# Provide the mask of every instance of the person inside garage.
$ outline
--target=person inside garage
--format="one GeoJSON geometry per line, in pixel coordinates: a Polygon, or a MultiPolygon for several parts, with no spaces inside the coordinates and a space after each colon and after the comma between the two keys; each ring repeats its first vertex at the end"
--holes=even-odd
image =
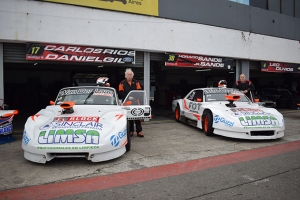
{"type": "MultiPolygon", "coordinates": [[[[125,70],[125,78],[127,79],[122,80],[119,85],[119,98],[124,100],[130,91],[135,90],[142,90],[141,84],[137,81],[138,80],[133,79],[134,74],[130,67],[129,68],[125,70]]],[[[141,120],[133,120],[135,121],[129,120],[130,126],[130,136],[133,136],[134,128],[134,122],[136,126],[137,137],[144,137],[143,133],[142,132],[141,120]]],[[[133,97],[129,97],[129,100],[133,100],[133,97]]]]}
{"type": "Polygon", "coordinates": [[[255,91],[255,87],[253,83],[249,80],[246,80],[246,78],[245,74],[240,74],[240,80],[239,80],[234,83],[233,88],[236,88],[243,92],[248,98],[252,100],[252,96],[254,91],[255,91]]]}

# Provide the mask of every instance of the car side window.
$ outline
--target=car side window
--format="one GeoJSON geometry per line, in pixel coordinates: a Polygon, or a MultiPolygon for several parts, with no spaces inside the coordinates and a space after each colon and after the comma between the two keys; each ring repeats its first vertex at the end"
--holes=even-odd
{"type": "Polygon", "coordinates": [[[201,103],[203,100],[203,91],[202,90],[198,90],[197,92],[196,90],[194,97],[193,96],[193,101],[195,101],[199,102],[201,98],[201,103]]]}
{"type": "Polygon", "coordinates": [[[188,95],[187,99],[193,101],[196,91],[194,91],[189,94],[191,95],[188,95]]]}

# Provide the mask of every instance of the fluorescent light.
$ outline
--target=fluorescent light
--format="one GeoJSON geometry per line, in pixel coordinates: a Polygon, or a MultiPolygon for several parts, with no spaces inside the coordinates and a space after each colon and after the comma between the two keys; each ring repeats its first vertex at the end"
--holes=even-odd
{"type": "Polygon", "coordinates": [[[37,65],[39,63],[34,63],[34,65],[37,65]]]}
{"type": "Polygon", "coordinates": [[[199,69],[201,70],[196,70],[196,72],[201,71],[210,71],[212,69],[199,69]]]}
{"type": "Polygon", "coordinates": [[[102,68],[103,66],[104,65],[99,65],[98,68],[102,68]]]}
{"type": "Polygon", "coordinates": [[[228,72],[231,73],[235,73],[233,72],[228,72]]]}

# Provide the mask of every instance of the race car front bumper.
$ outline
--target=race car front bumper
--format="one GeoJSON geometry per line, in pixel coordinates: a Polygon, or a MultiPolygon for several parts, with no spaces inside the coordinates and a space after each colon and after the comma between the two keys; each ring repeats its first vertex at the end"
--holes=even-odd
{"type": "Polygon", "coordinates": [[[284,130],[271,130],[267,132],[261,131],[262,132],[252,131],[248,130],[244,132],[236,132],[225,130],[218,129],[214,129],[214,134],[232,138],[242,139],[257,140],[276,139],[280,138],[284,136],[284,130]]]}
{"type": "Polygon", "coordinates": [[[113,159],[122,156],[126,151],[126,149],[124,145],[123,147],[116,149],[112,151],[97,153],[87,153],[89,152],[83,153],[62,153],[64,154],[58,153],[52,153],[38,154],[27,151],[24,151],[24,156],[27,160],[38,163],[43,163],[43,164],[55,158],[66,158],[83,157],[87,159],[87,160],[91,160],[93,162],[100,162],[113,159]]]}

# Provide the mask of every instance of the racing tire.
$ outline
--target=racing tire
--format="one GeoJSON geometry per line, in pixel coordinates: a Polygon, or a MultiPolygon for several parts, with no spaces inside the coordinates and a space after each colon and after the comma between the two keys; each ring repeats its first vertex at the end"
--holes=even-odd
{"type": "Polygon", "coordinates": [[[130,130],[130,126],[128,120],[127,123],[127,144],[125,145],[126,151],[126,152],[130,151],[131,147],[131,141],[130,130]]]}
{"type": "Polygon", "coordinates": [[[212,126],[213,120],[212,114],[211,112],[207,112],[206,114],[205,112],[203,124],[203,129],[207,137],[208,136],[212,136],[214,135],[213,132],[214,130],[212,126]]]}
{"type": "Polygon", "coordinates": [[[177,107],[175,109],[175,118],[176,122],[180,122],[180,108],[178,104],[177,107]]]}

